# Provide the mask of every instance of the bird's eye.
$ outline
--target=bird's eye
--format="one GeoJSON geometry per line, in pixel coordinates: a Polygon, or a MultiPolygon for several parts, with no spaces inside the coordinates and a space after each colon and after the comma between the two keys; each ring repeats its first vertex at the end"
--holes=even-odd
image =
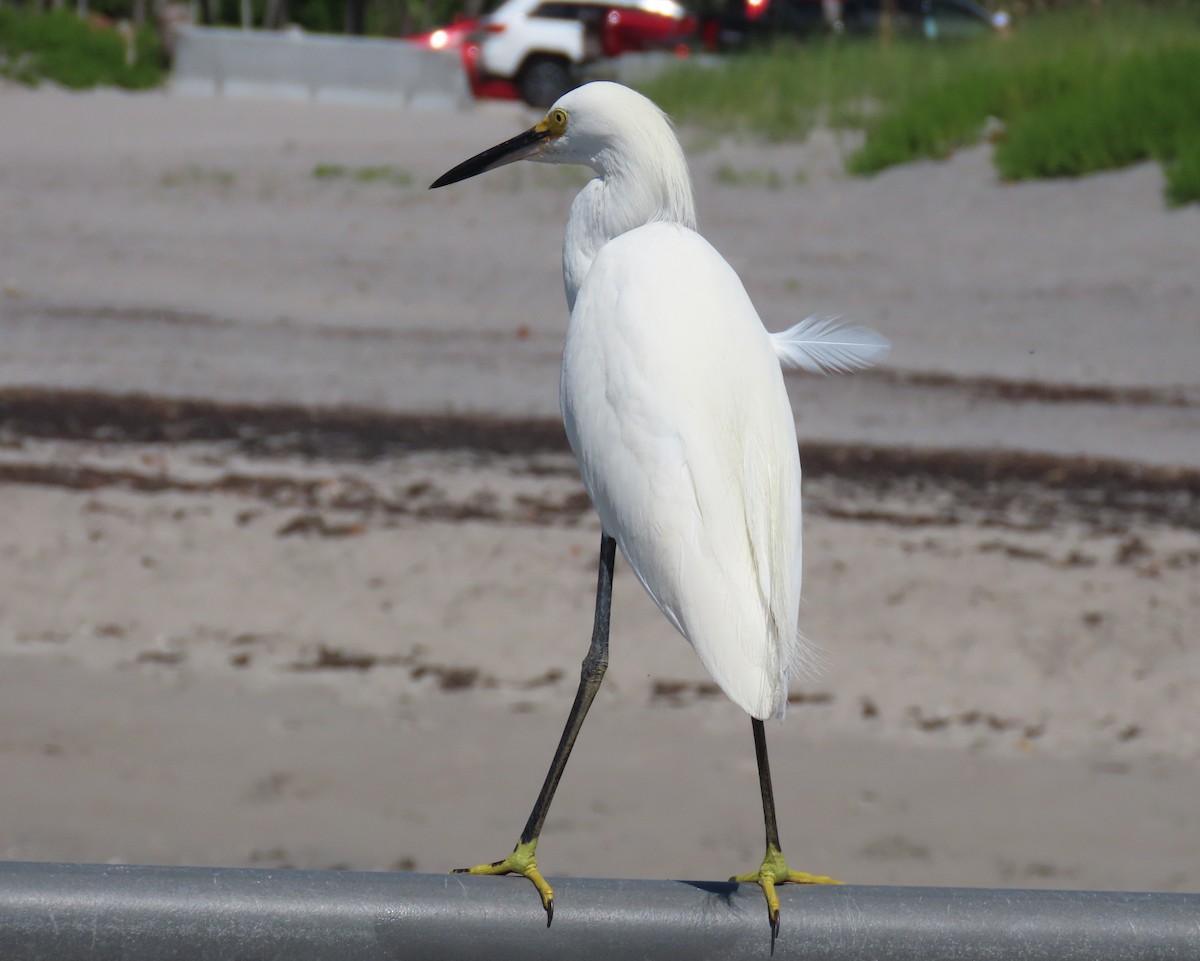
{"type": "Polygon", "coordinates": [[[568,118],[566,111],[560,108],[556,108],[550,112],[547,118],[551,132],[557,135],[561,135],[566,129],[568,118]]]}

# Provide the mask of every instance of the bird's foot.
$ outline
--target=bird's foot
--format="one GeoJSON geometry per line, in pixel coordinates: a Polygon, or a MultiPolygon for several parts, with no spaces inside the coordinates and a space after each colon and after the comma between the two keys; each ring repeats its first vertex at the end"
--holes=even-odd
{"type": "Polygon", "coordinates": [[[767,903],[769,920],[773,935],[778,935],[780,924],[780,904],[775,891],[776,885],[787,883],[810,884],[841,884],[841,882],[829,877],[790,870],[780,850],[772,845],[768,847],[763,861],[758,871],[733,877],[730,881],[741,883],[757,883],[763,890],[767,903]]]}
{"type": "Polygon", "coordinates": [[[499,861],[477,865],[469,868],[455,869],[453,873],[463,873],[475,875],[493,875],[516,874],[526,877],[533,883],[538,892],[547,915],[547,928],[552,923],[554,910],[554,893],[552,888],[539,871],[535,854],[537,843],[536,839],[532,841],[519,843],[508,857],[499,861]]]}

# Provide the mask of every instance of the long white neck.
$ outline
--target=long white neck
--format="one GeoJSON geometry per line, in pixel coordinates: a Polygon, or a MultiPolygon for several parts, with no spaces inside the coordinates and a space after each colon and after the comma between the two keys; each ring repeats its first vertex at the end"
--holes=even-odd
{"type": "Polygon", "coordinates": [[[628,231],[653,222],[675,223],[694,230],[696,226],[695,206],[691,182],[683,152],[664,118],[654,117],[662,127],[651,132],[657,136],[643,137],[641,130],[631,129],[621,143],[613,143],[590,159],[589,165],[598,173],[576,197],[570,210],[563,247],[564,286],[569,310],[573,310],[576,297],[596,255],[608,241],[628,231]]]}

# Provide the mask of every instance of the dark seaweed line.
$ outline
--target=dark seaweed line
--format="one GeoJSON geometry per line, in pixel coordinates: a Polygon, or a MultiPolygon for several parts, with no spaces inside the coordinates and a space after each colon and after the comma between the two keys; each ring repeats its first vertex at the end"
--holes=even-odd
{"type": "MultiPolygon", "coordinates": [[[[15,443],[25,438],[102,442],[112,444],[223,442],[254,456],[290,456],[362,462],[419,451],[468,451],[500,456],[568,453],[563,424],[556,418],[506,418],[485,416],[404,414],[349,407],[313,408],[296,405],[227,404],[213,401],[30,388],[0,390],[0,440],[15,443]]],[[[1054,490],[1106,490],[1131,503],[1143,498],[1170,497],[1177,508],[1200,504],[1200,469],[1157,466],[1108,459],[1010,451],[922,448],[806,443],[801,446],[807,478],[832,477],[890,488],[907,480],[942,487],[955,482],[978,487],[999,483],[1031,484],[1054,490]]]]}
{"type": "Polygon", "coordinates": [[[861,372],[856,376],[892,385],[956,391],[1018,403],[1029,402],[1048,404],[1097,404],[1130,407],[1200,408],[1200,388],[1179,386],[1171,387],[1146,387],[1059,383],[981,376],[965,376],[939,372],[913,371],[891,368],[879,368],[861,372]]]}
{"type": "MultiPolygon", "coordinates": [[[[582,489],[558,500],[523,497],[509,507],[411,497],[401,491],[389,496],[364,488],[329,498],[323,479],[226,473],[207,481],[186,480],[164,473],[52,463],[24,463],[11,460],[0,464],[0,483],[92,491],[115,488],[147,494],[172,492],[249,497],[302,511],[279,531],[282,537],[293,533],[338,536],[364,532],[361,523],[328,522],[320,512],[326,510],[440,521],[479,521],[541,525],[574,523],[591,509],[582,489]]],[[[934,514],[849,505],[844,492],[831,497],[829,492],[810,488],[806,509],[811,514],[860,523],[875,523],[904,528],[948,527],[968,523],[1020,530],[1049,530],[1056,522],[1073,521],[1099,531],[1128,532],[1132,525],[1149,522],[1200,530],[1200,514],[1194,497],[1092,487],[1053,491],[1036,484],[1007,482],[980,487],[957,481],[942,481],[942,490],[950,490],[953,504],[934,514]]],[[[893,493],[884,479],[876,477],[851,492],[850,500],[875,505],[879,494],[893,493]]],[[[835,478],[834,484],[845,485],[845,478],[835,478]]],[[[931,489],[932,483],[921,482],[921,489],[931,489]]]]}

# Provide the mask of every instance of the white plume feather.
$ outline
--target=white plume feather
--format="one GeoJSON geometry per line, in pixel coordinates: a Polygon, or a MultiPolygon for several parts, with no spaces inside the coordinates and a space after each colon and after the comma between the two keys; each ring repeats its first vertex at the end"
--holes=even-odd
{"type": "Polygon", "coordinates": [[[816,373],[847,373],[877,364],[885,358],[890,349],[889,340],[873,330],[859,325],[842,323],[836,316],[813,315],[785,331],[770,334],[775,352],[784,366],[816,373]]]}

